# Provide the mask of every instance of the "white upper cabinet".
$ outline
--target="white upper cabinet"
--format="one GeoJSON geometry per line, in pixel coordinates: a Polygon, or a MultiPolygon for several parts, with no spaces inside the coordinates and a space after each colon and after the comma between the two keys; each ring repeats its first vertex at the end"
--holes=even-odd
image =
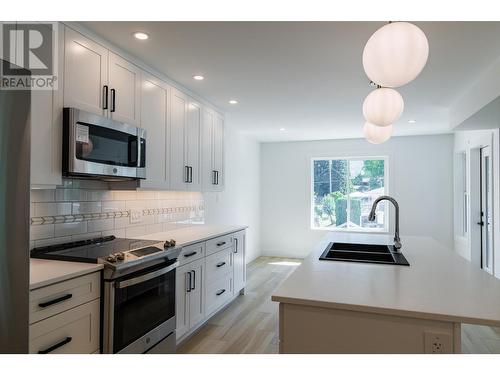
{"type": "Polygon", "coordinates": [[[222,191],[224,188],[225,173],[224,162],[224,119],[220,114],[206,107],[203,112],[202,135],[202,182],[204,191],[222,191]]]}
{"type": "Polygon", "coordinates": [[[147,154],[146,163],[146,179],[141,181],[141,187],[148,188],[169,188],[168,163],[169,158],[167,152],[167,132],[168,128],[167,124],[168,112],[169,87],[165,83],[154,77],[142,71],[141,94],[141,127],[146,130],[146,150],[147,154]]]}
{"type": "Polygon", "coordinates": [[[109,115],[112,119],[123,122],[135,125],[139,125],[141,121],[140,101],[141,95],[141,72],[138,67],[112,52],[109,52],[109,115]]]}
{"type": "MultiPolygon", "coordinates": [[[[64,49],[60,47],[58,59],[58,90],[35,90],[31,91],[31,164],[31,187],[53,187],[62,183],[62,168],[61,164],[62,142],[62,127],[63,89],[64,49]]],[[[59,36],[59,45],[63,45],[64,41],[64,36],[63,29],[61,26],[59,36]]]]}
{"type": "Polygon", "coordinates": [[[67,27],[65,29],[65,47],[64,70],[64,107],[73,107],[100,115],[106,115],[109,104],[106,96],[108,76],[108,50],[99,44],[85,37],[79,33],[67,27]]]}
{"type": "Polygon", "coordinates": [[[187,120],[187,115],[188,97],[180,91],[172,88],[171,92],[170,129],[170,140],[169,144],[170,152],[170,185],[172,190],[187,190],[187,182],[189,179],[189,170],[186,161],[185,152],[185,135],[187,120]]]}
{"type": "Polygon", "coordinates": [[[193,191],[201,191],[201,177],[200,158],[201,134],[202,108],[200,104],[190,99],[188,105],[188,110],[186,134],[186,164],[189,172],[187,186],[188,190],[193,191]]]}

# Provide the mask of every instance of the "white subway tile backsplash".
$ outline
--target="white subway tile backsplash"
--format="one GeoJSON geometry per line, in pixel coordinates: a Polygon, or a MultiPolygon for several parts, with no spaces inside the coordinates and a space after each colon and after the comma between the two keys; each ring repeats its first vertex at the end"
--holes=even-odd
{"type": "Polygon", "coordinates": [[[115,219],[114,218],[111,218],[107,219],[102,219],[92,220],[88,221],[87,228],[89,232],[99,231],[110,230],[114,228],[114,223],[115,219]]]}
{"type": "Polygon", "coordinates": [[[76,235],[71,236],[72,241],[77,241],[90,239],[97,238],[102,236],[102,233],[100,232],[91,232],[87,233],[76,235]]]}
{"type": "Polygon", "coordinates": [[[72,213],[75,214],[82,214],[97,213],[101,213],[101,202],[76,202],[72,204],[72,213]]]}
{"type": "Polygon", "coordinates": [[[126,201],[103,201],[102,204],[102,212],[122,211],[126,209],[126,201]]]}
{"type": "Polygon", "coordinates": [[[73,180],[63,179],[63,185],[51,190],[31,190],[30,215],[32,219],[30,245],[38,247],[100,236],[113,235],[117,237],[133,237],[168,230],[172,230],[191,225],[196,222],[203,222],[204,213],[203,208],[203,197],[200,193],[184,192],[156,191],[108,190],[108,184],[102,182],[73,180]],[[140,222],[132,224],[129,216],[121,217],[123,211],[138,210],[142,214],[140,222]],[[54,224],[42,224],[47,221],[54,224]]]}
{"type": "Polygon", "coordinates": [[[34,203],[34,215],[32,216],[38,217],[47,216],[68,215],[72,214],[71,203],[60,203],[53,202],[49,203],[34,203]]]}
{"type": "Polygon", "coordinates": [[[86,190],[78,189],[56,189],[55,192],[55,200],[58,201],[86,201],[87,199],[87,192],[86,190]]]}
{"type": "Polygon", "coordinates": [[[50,190],[40,189],[42,190],[37,189],[33,189],[30,194],[31,202],[54,202],[55,190],[50,190]]]}
{"type": "Polygon", "coordinates": [[[112,192],[114,201],[115,200],[127,200],[125,201],[131,200],[135,200],[137,199],[137,195],[135,191],[122,191],[118,190],[112,192]]]}
{"type": "Polygon", "coordinates": [[[88,200],[93,201],[109,201],[113,199],[113,196],[111,191],[103,190],[89,190],[87,193],[88,197],[87,195],[88,200]]]}
{"type": "Polygon", "coordinates": [[[80,221],[82,222],[67,223],[55,224],[55,237],[56,237],[81,234],[87,232],[87,221],[80,221]]]}
{"type": "Polygon", "coordinates": [[[125,229],[115,229],[113,230],[103,231],[102,234],[102,236],[108,236],[113,235],[118,238],[122,238],[126,237],[126,234],[125,229]]]}
{"type": "Polygon", "coordinates": [[[48,224],[44,225],[32,225],[30,228],[30,240],[37,240],[50,238],[54,237],[54,224],[48,224]]]}
{"type": "Polygon", "coordinates": [[[146,226],[142,225],[141,226],[131,227],[125,229],[126,236],[127,238],[131,238],[144,235],[146,234],[146,226]]]}

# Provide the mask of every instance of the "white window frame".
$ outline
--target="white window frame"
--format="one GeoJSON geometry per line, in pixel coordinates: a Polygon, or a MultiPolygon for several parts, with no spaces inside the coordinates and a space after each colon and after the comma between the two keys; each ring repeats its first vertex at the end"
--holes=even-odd
{"type": "Polygon", "coordinates": [[[345,160],[352,161],[375,160],[384,160],[384,195],[389,195],[389,163],[390,157],[386,155],[371,156],[367,155],[365,156],[346,156],[324,157],[315,157],[311,158],[310,167],[310,229],[313,230],[324,231],[339,232],[362,233],[380,233],[382,234],[389,233],[390,223],[390,214],[391,210],[389,206],[387,209],[384,218],[384,228],[371,228],[361,229],[349,228],[327,227],[316,227],[314,224],[314,161],[331,160],[345,160]]]}

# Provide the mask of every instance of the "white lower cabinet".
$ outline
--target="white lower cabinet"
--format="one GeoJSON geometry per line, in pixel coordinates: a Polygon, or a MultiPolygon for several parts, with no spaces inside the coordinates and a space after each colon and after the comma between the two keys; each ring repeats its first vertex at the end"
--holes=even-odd
{"type": "Polygon", "coordinates": [[[203,242],[192,244],[183,248],[179,257],[182,266],[177,268],[176,285],[176,314],[177,326],[176,332],[178,344],[197,329],[210,317],[234,299],[237,294],[245,288],[245,264],[244,237],[245,231],[241,231],[221,236],[203,242]],[[234,289],[234,276],[238,277],[237,290],[234,289]],[[235,266],[236,261],[238,265],[236,270],[235,266]]]}
{"type": "Polygon", "coordinates": [[[200,259],[177,268],[176,272],[176,322],[177,320],[176,333],[178,338],[183,336],[191,329],[197,326],[204,319],[205,315],[204,293],[203,289],[204,283],[204,259],[200,259]]]}
{"type": "Polygon", "coordinates": [[[99,350],[99,345],[100,303],[99,299],[94,301],[87,303],[31,325],[29,329],[30,338],[29,347],[29,353],[36,354],[90,354],[99,350]]]}
{"type": "Polygon", "coordinates": [[[100,272],[89,274],[30,291],[30,298],[29,353],[49,354],[91,354],[99,351],[100,347],[100,272]]]}
{"type": "Polygon", "coordinates": [[[233,234],[233,251],[232,255],[233,271],[233,290],[234,294],[238,294],[244,289],[246,281],[246,269],[245,260],[246,236],[245,231],[241,231],[233,234]]]}

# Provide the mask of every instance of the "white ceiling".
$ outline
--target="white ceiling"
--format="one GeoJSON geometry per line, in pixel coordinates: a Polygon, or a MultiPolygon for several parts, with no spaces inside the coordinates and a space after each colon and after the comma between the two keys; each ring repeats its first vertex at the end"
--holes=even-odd
{"type": "MultiPolygon", "coordinates": [[[[85,26],[226,111],[228,125],[237,128],[262,141],[305,140],[361,137],[363,121],[361,106],[366,95],[372,90],[364,73],[361,60],[364,45],[370,36],[384,22],[90,22],[84,22],[85,26]],[[146,41],[134,40],[132,33],[139,30],[147,32],[151,37],[146,41]],[[205,81],[193,81],[193,74],[204,74],[205,81]],[[234,98],[240,102],[235,106],[228,105],[228,100],[234,98]]],[[[405,100],[405,109],[402,117],[395,125],[395,135],[429,134],[447,132],[449,128],[448,108],[500,55],[500,22],[415,22],[427,35],[430,47],[429,59],[424,70],[416,80],[399,89],[405,100]],[[408,119],[416,119],[417,123],[409,124],[408,119]]]]}

